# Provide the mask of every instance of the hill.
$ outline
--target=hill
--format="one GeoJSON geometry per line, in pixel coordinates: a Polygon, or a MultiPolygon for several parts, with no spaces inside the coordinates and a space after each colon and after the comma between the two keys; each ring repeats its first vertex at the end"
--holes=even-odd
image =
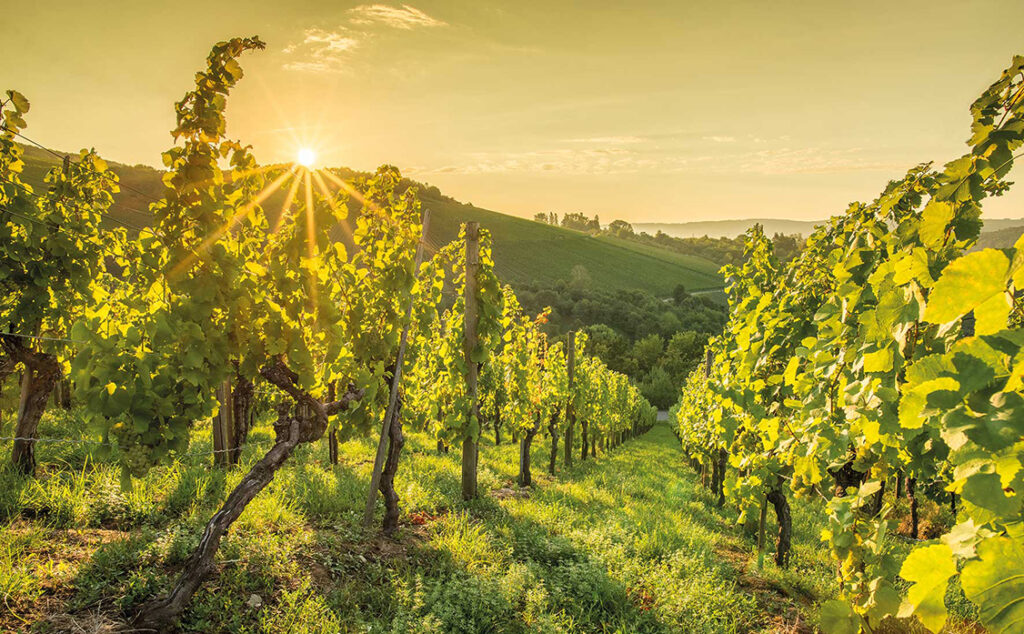
{"type": "MultiPolygon", "coordinates": [[[[760,218],[737,220],[705,221],[674,223],[631,223],[635,232],[645,232],[654,236],[660,231],[672,237],[690,238],[707,236],[713,238],[733,238],[742,234],[755,224],[761,224],[768,236],[778,233],[786,235],[798,234],[807,237],[821,221],[801,221],[782,219],[760,218]]],[[[983,234],[1007,229],[1024,225],[1024,219],[986,219],[983,234]]]]}
{"type": "Polygon", "coordinates": [[[974,250],[978,250],[986,248],[1008,248],[1013,247],[1016,242],[1024,232],[1024,220],[1017,220],[1018,225],[989,231],[984,231],[981,235],[976,245],[974,250]]]}
{"type": "MultiPolygon", "coordinates": [[[[496,266],[500,277],[514,286],[528,282],[553,282],[568,279],[574,267],[583,266],[595,287],[611,290],[639,289],[663,297],[669,295],[679,283],[692,290],[722,288],[723,282],[717,271],[719,265],[699,257],[680,254],[611,237],[592,237],[586,234],[468,205],[439,194],[435,188],[421,188],[423,205],[432,211],[428,241],[437,246],[456,238],[461,222],[477,221],[492,233],[496,266]]],[[[116,221],[138,226],[146,223],[149,200],[162,194],[161,172],[144,165],[129,166],[111,162],[110,166],[125,186],[116,196],[111,215],[116,221]]],[[[58,158],[38,148],[26,145],[24,179],[34,187],[42,187],[45,172],[60,162],[58,158]]],[[[284,194],[279,192],[265,203],[269,215],[281,208],[284,194]]]]}

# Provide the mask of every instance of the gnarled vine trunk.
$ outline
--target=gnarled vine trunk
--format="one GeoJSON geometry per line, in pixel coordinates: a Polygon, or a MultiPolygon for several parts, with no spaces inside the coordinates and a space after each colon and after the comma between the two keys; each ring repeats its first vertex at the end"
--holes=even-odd
{"type": "Polygon", "coordinates": [[[290,414],[287,403],[282,403],[277,407],[278,418],[274,425],[276,443],[250,470],[208,522],[198,545],[185,563],[174,587],[168,595],[144,604],[133,621],[137,628],[164,632],[172,628],[195,592],[214,568],[214,557],[224,535],[258,493],[268,485],[299,444],[314,442],[323,436],[328,426],[328,417],[345,409],[353,402],[362,398],[362,392],[351,389],[340,400],[327,403],[318,401],[298,387],[298,376],[279,360],[261,370],[261,374],[270,382],[282,389],[293,398],[295,404],[290,414]]]}
{"type": "Polygon", "coordinates": [[[911,517],[911,537],[918,540],[919,534],[918,502],[915,494],[916,488],[916,478],[907,476],[906,481],[906,496],[909,502],[911,517]]]}
{"type": "Polygon", "coordinates": [[[871,502],[867,510],[868,514],[872,517],[877,517],[881,512],[883,506],[886,487],[886,483],[885,479],[882,479],[879,490],[872,497],[871,502]]]}
{"type": "Polygon", "coordinates": [[[501,419],[500,408],[495,414],[494,420],[493,422],[495,438],[495,445],[500,447],[501,443],[501,419]]]}
{"type": "Polygon", "coordinates": [[[532,486],[532,481],[530,459],[530,451],[533,439],[539,431],[540,427],[540,415],[537,413],[535,425],[523,433],[520,442],[520,452],[518,482],[521,487],[532,486]]]}
{"type": "Polygon", "coordinates": [[[554,476],[556,472],[557,457],[558,455],[558,445],[559,435],[557,431],[559,416],[559,412],[556,410],[553,414],[549,423],[548,428],[551,439],[551,449],[549,467],[549,473],[554,476]]]}
{"type": "Polygon", "coordinates": [[[34,449],[38,425],[60,373],[60,367],[55,355],[33,350],[25,346],[16,337],[0,335],[0,343],[8,357],[21,363],[24,367],[20,399],[14,436],[18,439],[13,442],[12,461],[18,470],[27,475],[34,474],[36,465],[34,449]]]}
{"type": "MultiPolygon", "coordinates": [[[[232,393],[233,421],[233,432],[232,436],[234,445],[228,455],[230,463],[234,465],[238,465],[250,429],[253,422],[253,415],[254,387],[252,382],[247,378],[236,372],[232,393]]],[[[328,400],[333,402],[333,397],[329,395],[328,400]]]]}
{"type": "MultiPolygon", "coordinates": [[[[17,364],[15,360],[5,354],[0,357],[0,398],[2,398],[2,393],[7,379],[14,371],[17,364]]],[[[3,427],[2,412],[0,412],[0,435],[2,435],[3,427]]]]}
{"type": "Polygon", "coordinates": [[[581,421],[581,460],[584,461],[587,459],[588,451],[588,430],[589,426],[587,421],[585,419],[581,421]]]}
{"type": "Polygon", "coordinates": [[[779,567],[788,567],[790,558],[792,531],[792,520],[790,507],[787,499],[780,486],[776,486],[767,493],[767,501],[772,504],[777,518],[778,530],[776,545],[775,562],[779,567]]]}
{"type": "Polygon", "coordinates": [[[829,473],[833,476],[835,483],[834,493],[836,497],[845,497],[847,494],[847,489],[851,487],[856,488],[862,484],[867,474],[854,469],[852,461],[843,464],[840,468],[829,470],[829,473]]]}
{"type": "Polygon", "coordinates": [[[726,473],[728,453],[725,449],[719,449],[716,461],[717,474],[717,479],[714,492],[717,496],[716,504],[720,507],[724,506],[725,501],[724,490],[724,481],[726,473]]]}
{"type": "Polygon", "coordinates": [[[382,527],[383,533],[388,536],[392,535],[397,528],[399,515],[399,497],[395,489],[394,484],[401,452],[405,442],[402,429],[401,416],[402,401],[399,395],[388,432],[389,440],[386,462],[381,473],[379,490],[384,500],[385,510],[382,527]]]}

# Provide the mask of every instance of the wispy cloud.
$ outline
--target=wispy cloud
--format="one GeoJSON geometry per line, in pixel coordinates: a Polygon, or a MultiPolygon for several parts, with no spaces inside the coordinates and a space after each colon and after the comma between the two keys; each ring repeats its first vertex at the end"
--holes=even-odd
{"type": "Polygon", "coordinates": [[[366,25],[380,24],[399,29],[410,30],[417,28],[425,28],[447,26],[445,22],[435,18],[416,8],[406,4],[397,7],[381,4],[357,6],[349,11],[351,24],[366,25]]]}
{"type": "Polygon", "coordinates": [[[641,143],[645,141],[644,137],[634,136],[602,136],[598,137],[586,137],[565,139],[564,142],[568,143],[581,144],[614,145],[621,145],[641,143]]]}
{"type": "Polygon", "coordinates": [[[877,161],[877,148],[784,147],[725,152],[681,153],[654,150],[646,151],[625,147],[608,145],[600,148],[566,148],[513,152],[491,152],[469,153],[457,161],[438,167],[422,167],[414,169],[417,174],[531,174],[558,173],[564,175],[589,175],[602,176],[639,173],[727,175],[734,174],[751,174],[770,176],[878,171],[899,174],[909,166],[896,160],[877,161]]]}
{"type": "Polygon", "coordinates": [[[737,141],[736,137],[732,136],[713,135],[702,137],[706,140],[711,141],[717,143],[734,143],[737,141]]]}
{"type": "Polygon", "coordinates": [[[281,51],[290,57],[282,67],[287,70],[309,72],[343,72],[348,68],[352,53],[361,47],[378,32],[389,29],[408,30],[448,26],[446,22],[437,19],[410,5],[393,6],[381,4],[359,5],[348,11],[345,20],[333,29],[315,27],[304,30],[300,41],[290,43],[281,51]]]}
{"type": "Polygon", "coordinates": [[[340,26],[338,30],[332,31],[316,28],[307,29],[304,33],[302,41],[288,45],[282,52],[295,56],[283,66],[287,70],[319,72],[339,72],[343,70],[347,54],[360,46],[361,42],[360,35],[340,26]]]}
{"type": "Polygon", "coordinates": [[[658,161],[639,153],[619,148],[596,148],[592,149],[556,149],[520,152],[496,152],[474,153],[467,155],[465,161],[436,168],[418,170],[422,173],[496,174],[509,173],[555,173],[575,175],[603,175],[632,173],[657,168],[658,161]]]}

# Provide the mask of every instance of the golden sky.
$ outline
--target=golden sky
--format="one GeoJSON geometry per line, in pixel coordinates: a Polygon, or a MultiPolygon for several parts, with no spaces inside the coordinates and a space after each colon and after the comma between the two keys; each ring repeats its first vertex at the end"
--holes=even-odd
{"type": "MultiPolygon", "coordinates": [[[[369,170],[385,161],[465,202],[526,217],[540,211],[600,213],[602,220],[677,221],[759,217],[818,219],[840,212],[849,201],[873,198],[887,182],[920,161],[946,161],[962,154],[970,120],[968,105],[1024,47],[1024,0],[842,1],[580,1],[410,0],[410,4],[325,1],[56,1],[20,4],[0,22],[0,89],[20,89],[33,103],[27,135],[54,148],[94,147],[113,161],[158,165],[173,122],[173,103],[187,88],[213,42],[233,36],[260,35],[269,49],[243,59],[246,76],[229,103],[229,134],[253,145],[261,162],[292,161],[299,146],[315,147],[321,164],[369,170]]],[[[988,217],[1024,217],[1024,191],[988,204],[988,217]]]]}

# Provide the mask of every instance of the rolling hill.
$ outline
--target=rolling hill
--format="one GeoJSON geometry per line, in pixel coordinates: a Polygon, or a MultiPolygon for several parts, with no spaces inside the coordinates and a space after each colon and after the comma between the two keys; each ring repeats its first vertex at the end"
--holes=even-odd
{"type": "MultiPolygon", "coordinates": [[[[607,236],[595,237],[582,233],[464,204],[421,188],[423,206],[432,212],[428,241],[435,245],[447,243],[457,236],[460,224],[467,221],[477,221],[492,233],[496,266],[500,277],[514,286],[528,282],[552,282],[569,278],[572,268],[583,266],[595,286],[611,290],[640,289],[658,296],[668,296],[679,283],[694,291],[723,287],[717,264],[699,257],[684,255],[607,236]]],[[[111,214],[114,221],[139,226],[147,223],[149,200],[162,194],[161,172],[144,165],[129,166],[111,162],[110,167],[119,177],[124,186],[116,198],[111,214]]],[[[36,188],[42,187],[45,172],[60,163],[58,158],[38,148],[25,146],[24,180],[36,188]]],[[[279,193],[264,203],[269,215],[281,207],[283,194],[279,193]]]]}
{"type": "MultiPolygon", "coordinates": [[[[755,224],[761,224],[766,234],[771,235],[778,233],[789,235],[797,234],[807,237],[821,221],[805,221],[765,218],[751,218],[738,220],[702,221],[675,223],[632,223],[633,230],[654,235],[660,231],[672,237],[689,238],[708,236],[714,238],[726,237],[733,238],[742,234],[755,224]]],[[[984,234],[1010,229],[1024,225],[1024,220],[991,218],[985,220],[984,234]]],[[[1016,235],[1020,235],[1019,230],[1016,235]]]]}

